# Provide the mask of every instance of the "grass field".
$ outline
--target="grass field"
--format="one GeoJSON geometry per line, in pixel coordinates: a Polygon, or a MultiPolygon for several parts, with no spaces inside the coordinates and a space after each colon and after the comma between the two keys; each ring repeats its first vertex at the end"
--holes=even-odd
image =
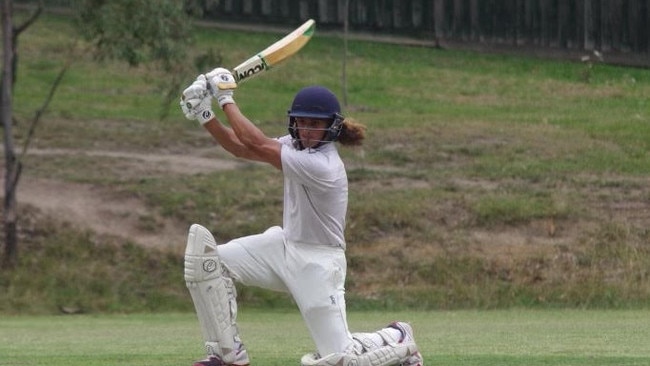
{"type": "MultiPolygon", "coordinates": [[[[415,326],[417,341],[424,355],[426,365],[465,366],[539,366],[543,365],[566,366],[644,366],[650,363],[650,311],[510,310],[505,311],[395,312],[352,312],[349,317],[352,331],[368,331],[380,328],[393,319],[410,320],[415,326]]],[[[136,315],[22,316],[0,318],[0,365],[46,364],[51,366],[148,365],[170,366],[187,365],[194,359],[202,356],[202,344],[195,316],[191,314],[166,314],[136,315]]],[[[239,325],[255,365],[266,366],[297,365],[302,354],[312,351],[312,345],[298,312],[278,312],[248,311],[244,309],[240,314],[239,325]]]]}
{"type": "MultiPolygon", "coordinates": [[[[648,308],[650,296],[650,203],[648,167],[650,144],[650,70],[521,57],[351,41],[348,57],[349,104],[344,113],[369,126],[363,149],[341,149],[350,180],[347,293],[351,309],[435,310],[547,307],[630,309],[648,308]]],[[[117,61],[96,62],[84,48],[70,50],[76,39],[69,17],[46,15],[21,35],[19,73],[15,91],[16,137],[19,147],[24,141],[29,120],[44,99],[55,76],[69,56],[75,61],[45,114],[23,163],[19,200],[20,262],[16,270],[0,272],[0,312],[12,314],[52,314],[67,306],[90,312],[186,311],[190,305],[181,274],[183,237],[189,224],[198,221],[214,231],[221,241],[261,231],[281,221],[282,178],[269,168],[243,163],[226,155],[196,123],[185,120],[174,102],[168,118],[159,120],[162,95],[157,83],[169,76],[150,66],[131,68],[117,61]],[[181,169],[207,162],[190,172],[181,169]]],[[[297,89],[308,84],[322,84],[340,93],[342,40],[317,32],[311,42],[285,65],[238,87],[235,98],[242,109],[271,137],[286,133],[286,110],[297,89]]],[[[276,34],[199,28],[187,59],[211,47],[221,56],[223,65],[235,65],[280,37],[276,34]]],[[[244,288],[240,291],[242,304],[267,306],[274,300],[244,288]]]]}
{"type": "MultiPolygon", "coordinates": [[[[544,60],[352,41],[349,56],[349,103],[345,111],[370,127],[364,149],[342,152],[351,177],[347,297],[351,308],[371,310],[350,313],[351,330],[374,330],[397,318],[413,322],[427,365],[464,366],[566,365],[581,366],[650,365],[650,257],[648,152],[650,148],[650,70],[544,60]]],[[[20,192],[40,193],[41,202],[59,194],[65,199],[48,212],[37,199],[29,206],[20,201],[20,261],[17,269],[0,271],[0,365],[185,365],[202,354],[199,330],[182,277],[182,241],[162,230],[166,225],[183,230],[191,222],[206,223],[222,240],[259,231],[278,223],[282,178],[255,164],[191,174],[151,163],[180,155],[184,164],[205,159],[227,159],[198,125],[185,121],[173,104],[169,119],[159,120],[161,97],[156,81],[166,75],[113,62],[97,63],[87,54],[79,54],[38,128],[31,152],[25,157],[20,192]],[[82,202],[82,208],[103,208],[100,224],[120,223],[114,232],[93,232],[91,209],[78,218],[70,208],[77,198],[102,198],[82,202]],[[51,316],[68,306],[88,315],[51,316]],[[160,247],[146,247],[138,240],[152,235],[160,247]],[[111,212],[109,203],[135,210],[111,212]],[[49,191],[53,181],[60,190],[49,191]]],[[[238,88],[236,101],[268,135],[286,133],[285,109],[298,88],[312,82],[340,91],[341,39],[317,36],[288,64],[238,88]]],[[[21,36],[19,76],[15,91],[16,139],[23,142],[28,120],[40,106],[75,37],[69,19],[46,15],[21,36]]],[[[313,347],[297,312],[242,308],[239,323],[256,366],[293,365],[313,347]]],[[[215,47],[226,65],[235,65],[279,36],[200,28],[193,50],[215,47]]],[[[288,302],[241,288],[242,304],[267,308],[288,302]]]]}

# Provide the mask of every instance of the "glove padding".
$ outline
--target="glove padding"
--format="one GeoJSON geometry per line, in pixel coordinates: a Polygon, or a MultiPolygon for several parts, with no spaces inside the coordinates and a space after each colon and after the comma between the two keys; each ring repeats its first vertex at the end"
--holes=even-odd
{"type": "Polygon", "coordinates": [[[206,123],[214,117],[214,114],[212,110],[211,97],[208,91],[206,77],[202,73],[190,86],[183,91],[180,102],[181,108],[186,118],[190,120],[198,120],[202,125],[206,123]]]}
{"type": "Polygon", "coordinates": [[[208,90],[217,101],[222,110],[226,104],[233,104],[235,103],[233,98],[234,90],[238,87],[234,77],[230,71],[224,68],[216,68],[205,75],[208,83],[208,90]]]}

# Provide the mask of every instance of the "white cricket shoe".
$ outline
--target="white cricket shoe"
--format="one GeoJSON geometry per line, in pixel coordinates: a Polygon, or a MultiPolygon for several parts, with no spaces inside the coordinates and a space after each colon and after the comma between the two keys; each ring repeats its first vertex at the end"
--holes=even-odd
{"type": "Polygon", "coordinates": [[[238,342],[237,346],[238,346],[235,357],[235,360],[230,364],[225,363],[221,358],[215,355],[209,357],[204,360],[194,362],[192,366],[250,366],[250,361],[246,349],[242,343],[238,342]]]}
{"type": "MultiPolygon", "coordinates": [[[[394,322],[388,325],[390,326],[388,327],[396,329],[400,331],[402,335],[398,343],[411,343],[415,344],[414,332],[410,324],[405,322],[394,322]]],[[[424,366],[423,358],[420,352],[416,351],[404,362],[399,366],[424,366]]]]}

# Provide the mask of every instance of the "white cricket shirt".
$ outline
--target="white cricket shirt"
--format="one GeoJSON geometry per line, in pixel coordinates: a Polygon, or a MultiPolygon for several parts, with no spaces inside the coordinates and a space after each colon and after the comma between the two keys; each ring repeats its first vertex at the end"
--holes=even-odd
{"type": "Polygon", "coordinates": [[[290,241],[308,244],[337,246],[345,249],[346,245],[344,235],[348,196],[348,183],[345,168],[334,143],[326,143],[316,149],[309,149],[299,150],[294,147],[290,134],[277,139],[282,143],[281,158],[284,177],[284,194],[283,227],[286,238],[290,241]]]}

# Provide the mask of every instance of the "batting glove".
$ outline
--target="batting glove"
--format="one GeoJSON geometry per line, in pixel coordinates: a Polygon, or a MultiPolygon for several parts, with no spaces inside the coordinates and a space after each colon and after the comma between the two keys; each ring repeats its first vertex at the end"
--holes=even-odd
{"type": "Polygon", "coordinates": [[[206,74],[209,91],[217,101],[222,110],[226,104],[233,104],[235,103],[233,98],[234,90],[238,87],[234,77],[230,71],[224,68],[217,68],[206,74]]]}
{"type": "Polygon", "coordinates": [[[187,88],[183,91],[180,102],[181,109],[187,119],[192,120],[198,120],[202,125],[206,123],[214,117],[214,114],[212,110],[211,97],[207,90],[207,83],[205,75],[199,75],[195,81],[187,88]]]}

